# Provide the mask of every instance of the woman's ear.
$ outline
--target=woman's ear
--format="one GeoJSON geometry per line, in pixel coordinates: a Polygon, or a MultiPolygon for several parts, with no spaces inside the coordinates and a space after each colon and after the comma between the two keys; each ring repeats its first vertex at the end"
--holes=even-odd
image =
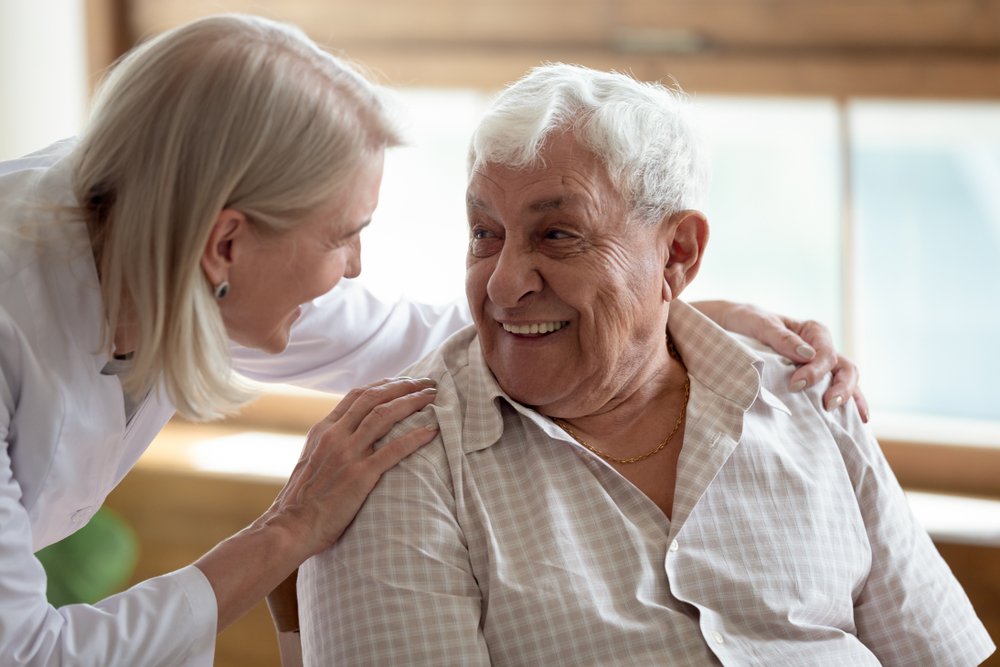
{"type": "Polygon", "coordinates": [[[678,297],[697,275],[708,240],[709,228],[707,220],[702,212],[694,210],[682,210],[671,215],[663,225],[666,260],[664,266],[663,297],[665,301],[670,301],[678,297]]]}
{"type": "Polygon", "coordinates": [[[248,231],[249,224],[244,214],[233,209],[222,209],[212,226],[202,254],[201,265],[207,279],[214,286],[228,280],[229,272],[234,260],[234,246],[240,237],[248,231]]]}

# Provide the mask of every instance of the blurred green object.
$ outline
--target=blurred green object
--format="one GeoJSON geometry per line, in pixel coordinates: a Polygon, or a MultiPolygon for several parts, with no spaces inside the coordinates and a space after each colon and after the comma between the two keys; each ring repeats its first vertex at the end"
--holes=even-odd
{"type": "Polygon", "coordinates": [[[121,590],[126,585],[134,570],[138,554],[138,543],[133,531],[119,516],[110,510],[103,508],[94,515],[88,524],[78,531],[36,553],[48,575],[47,596],[50,604],[57,607],[75,603],[91,604],[121,590]]]}

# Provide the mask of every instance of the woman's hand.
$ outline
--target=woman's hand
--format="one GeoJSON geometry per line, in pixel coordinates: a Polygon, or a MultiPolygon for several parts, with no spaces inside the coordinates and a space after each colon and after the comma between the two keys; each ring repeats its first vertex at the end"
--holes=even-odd
{"type": "MultiPolygon", "coordinates": [[[[288,481],[268,510],[250,526],[219,544],[195,563],[211,584],[217,600],[217,631],[221,631],[286,580],[304,560],[333,544],[348,526],[383,473],[433,438],[437,432],[436,426],[417,428],[399,436],[376,451],[372,447],[401,420],[431,403],[437,394],[434,382],[426,379],[399,378],[377,382],[348,393],[332,412],[310,430],[300,458],[288,481]]],[[[275,620],[285,626],[284,613],[294,613],[280,590],[272,600],[278,605],[275,620]]]]}
{"type": "Polygon", "coordinates": [[[862,420],[867,422],[869,418],[868,404],[858,385],[859,373],[856,365],[835,350],[829,329],[822,324],[811,320],[801,321],[781,316],[749,304],[740,304],[723,301],[703,301],[692,304],[725,329],[756,339],[801,365],[790,377],[790,390],[799,391],[820,381],[829,373],[833,374],[832,382],[824,394],[823,401],[826,409],[833,410],[843,405],[852,396],[862,420]]]}
{"type": "Polygon", "coordinates": [[[382,474],[432,439],[437,433],[437,426],[419,427],[404,434],[374,452],[373,445],[389,432],[398,422],[432,403],[437,393],[434,382],[427,379],[399,378],[381,381],[349,392],[330,414],[310,430],[301,456],[288,481],[263,519],[268,521],[269,515],[286,524],[290,520],[297,528],[305,558],[330,547],[349,525],[382,474]]]}

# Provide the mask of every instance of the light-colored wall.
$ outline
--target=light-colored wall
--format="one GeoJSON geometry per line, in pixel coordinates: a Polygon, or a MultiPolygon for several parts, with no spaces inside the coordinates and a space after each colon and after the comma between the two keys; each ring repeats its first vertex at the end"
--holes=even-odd
{"type": "Polygon", "coordinates": [[[58,139],[78,133],[84,117],[87,94],[87,73],[83,0],[0,0],[0,160],[16,157],[38,149],[58,139]]]}

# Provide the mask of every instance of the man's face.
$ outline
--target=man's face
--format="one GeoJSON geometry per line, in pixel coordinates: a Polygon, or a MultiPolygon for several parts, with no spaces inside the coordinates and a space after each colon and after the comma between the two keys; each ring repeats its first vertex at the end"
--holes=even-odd
{"type": "Polygon", "coordinates": [[[487,163],[472,175],[468,189],[469,244],[466,291],[487,363],[505,391],[517,401],[536,407],[543,414],[567,418],[596,413],[636,390],[663,357],[667,307],[663,297],[664,266],[668,256],[663,225],[651,226],[628,220],[629,207],[612,184],[599,160],[567,133],[551,136],[542,152],[542,166],[520,170],[487,163]]]}

